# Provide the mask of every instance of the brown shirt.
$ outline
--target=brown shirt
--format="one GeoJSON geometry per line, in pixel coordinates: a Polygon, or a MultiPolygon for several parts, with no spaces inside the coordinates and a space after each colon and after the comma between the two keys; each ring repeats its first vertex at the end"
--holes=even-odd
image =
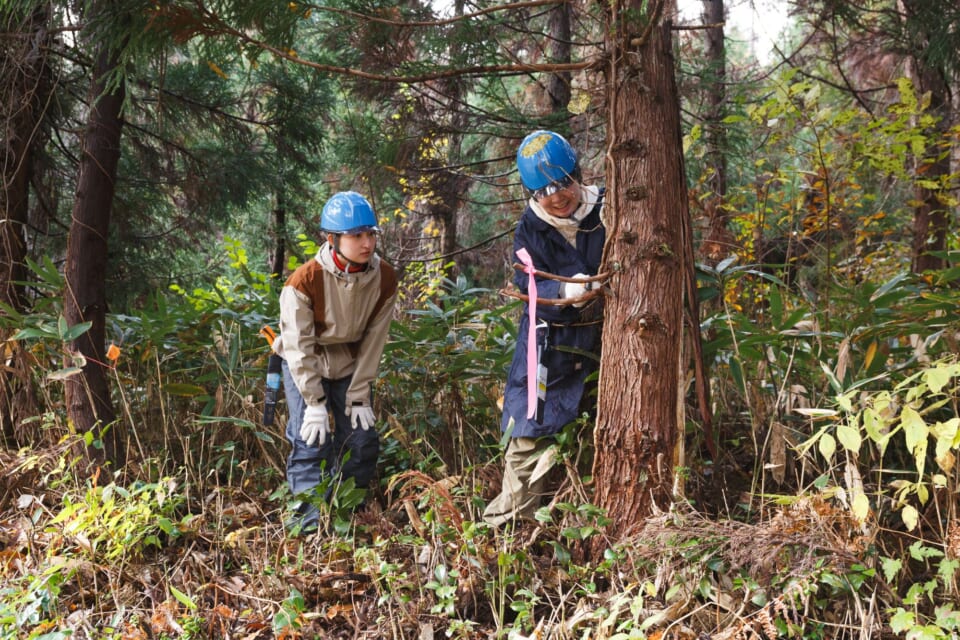
{"type": "Polygon", "coordinates": [[[323,398],[322,379],[337,379],[353,375],[346,399],[347,407],[357,403],[369,406],[372,383],[376,377],[396,299],[397,283],[394,268],[374,254],[365,272],[349,273],[337,267],[333,259],[331,246],[325,243],[315,258],[300,266],[288,279],[280,294],[280,338],[276,351],[286,359],[293,379],[308,405],[317,403],[323,398]]]}

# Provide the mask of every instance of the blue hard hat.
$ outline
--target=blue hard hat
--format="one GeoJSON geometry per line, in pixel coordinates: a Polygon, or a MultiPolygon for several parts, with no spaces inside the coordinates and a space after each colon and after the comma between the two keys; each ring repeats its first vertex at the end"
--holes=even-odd
{"type": "Polygon", "coordinates": [[[353,234],[368,231],[380,232],[377,217],[372,207],[365,197],[356,192],[347,191],[334,194],[325,204],[322,211],[320,226],[322,232],[340,234],[353,234]]]}
{"type": "Polygon", "coordinates": [[[552,183],[578,176],[579,166],[576,152],[564,137],[552,131],[538,130],[528,135],[519,146],[517,153],[517,165],[522,183],[527,190],[534,191],[544,188],[552,183]]]}

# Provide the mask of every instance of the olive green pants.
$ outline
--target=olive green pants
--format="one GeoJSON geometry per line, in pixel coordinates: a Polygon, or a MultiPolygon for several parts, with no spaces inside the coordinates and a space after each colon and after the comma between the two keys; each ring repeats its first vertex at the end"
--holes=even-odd
{"type": "Polygon", "coordinates": [[[504,455],[505,463],[501,493],[488,504],[483,514],[483,520],[495,528],[517,519],[533,520],[535,512],[541,505],[548,474],[553,465],[554,459],[552,445],[556,442],[552,437],[544,438],[511,438],[504,455]]]}

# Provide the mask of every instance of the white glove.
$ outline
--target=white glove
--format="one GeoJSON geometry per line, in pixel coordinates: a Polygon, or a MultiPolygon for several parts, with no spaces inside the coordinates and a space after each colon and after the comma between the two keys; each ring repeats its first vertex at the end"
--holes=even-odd
{"type": "Polygon", "coordinates": [[[374,413],[371,407],[367,406],[353,406],[351,409],[351,424],[354,430],[359,426],[365,431],[369,430],[375,423],[374,413]]]}
{"type": "MultiPolygon", "coordinates": [[[[561,298],[579,298],[592,289],[592,283],[588,282],[566,282],[561,284],[560,293],[561,298]]],[[[578,273],[572,278],[583,279],[590,277],[586,274],[578,273]]],[[[576,307],[582,307],[586,301],[572,305],[576,307]]]]}
{"type": "Polygon", "coordinates": [[[303,420],[299,434],[308,446],[312,446],[317,440],[321,446],[325,443],[329,428],[329,421],[328,414],[325,402],[321,401],[319,404],[309,405],[305,410],[303,420]]]}

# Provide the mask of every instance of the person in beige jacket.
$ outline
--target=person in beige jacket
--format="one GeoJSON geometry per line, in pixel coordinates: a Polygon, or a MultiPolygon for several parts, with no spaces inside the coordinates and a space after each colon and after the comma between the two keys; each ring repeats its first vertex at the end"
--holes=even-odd
{"type": "Polygon", "coordinates": [[[295,516],[287,522],[289,528],[307,531],[319,527],[318,499],[328,499],[336,483],[352,478],[357,488],[367,489],[375,474],[380,445],[372,403],[372,390],[387,337],[397,294],[396,270],[375,253],[379,229],[377,217],[370,203],[361,194],[351,191],[334,194],[322,208],[320,230],[326,237],[316,256],[295,270],[286,281],[280,296],[280,332],[273,349],[283,358],[283,382],[289,416],[285,435],[292,448],[288,457],[286,475],[291,492],[301,499],[295,516]],[[325,477],[333,481],[326,484],[326,496],[315,495],[325,477]]]}

